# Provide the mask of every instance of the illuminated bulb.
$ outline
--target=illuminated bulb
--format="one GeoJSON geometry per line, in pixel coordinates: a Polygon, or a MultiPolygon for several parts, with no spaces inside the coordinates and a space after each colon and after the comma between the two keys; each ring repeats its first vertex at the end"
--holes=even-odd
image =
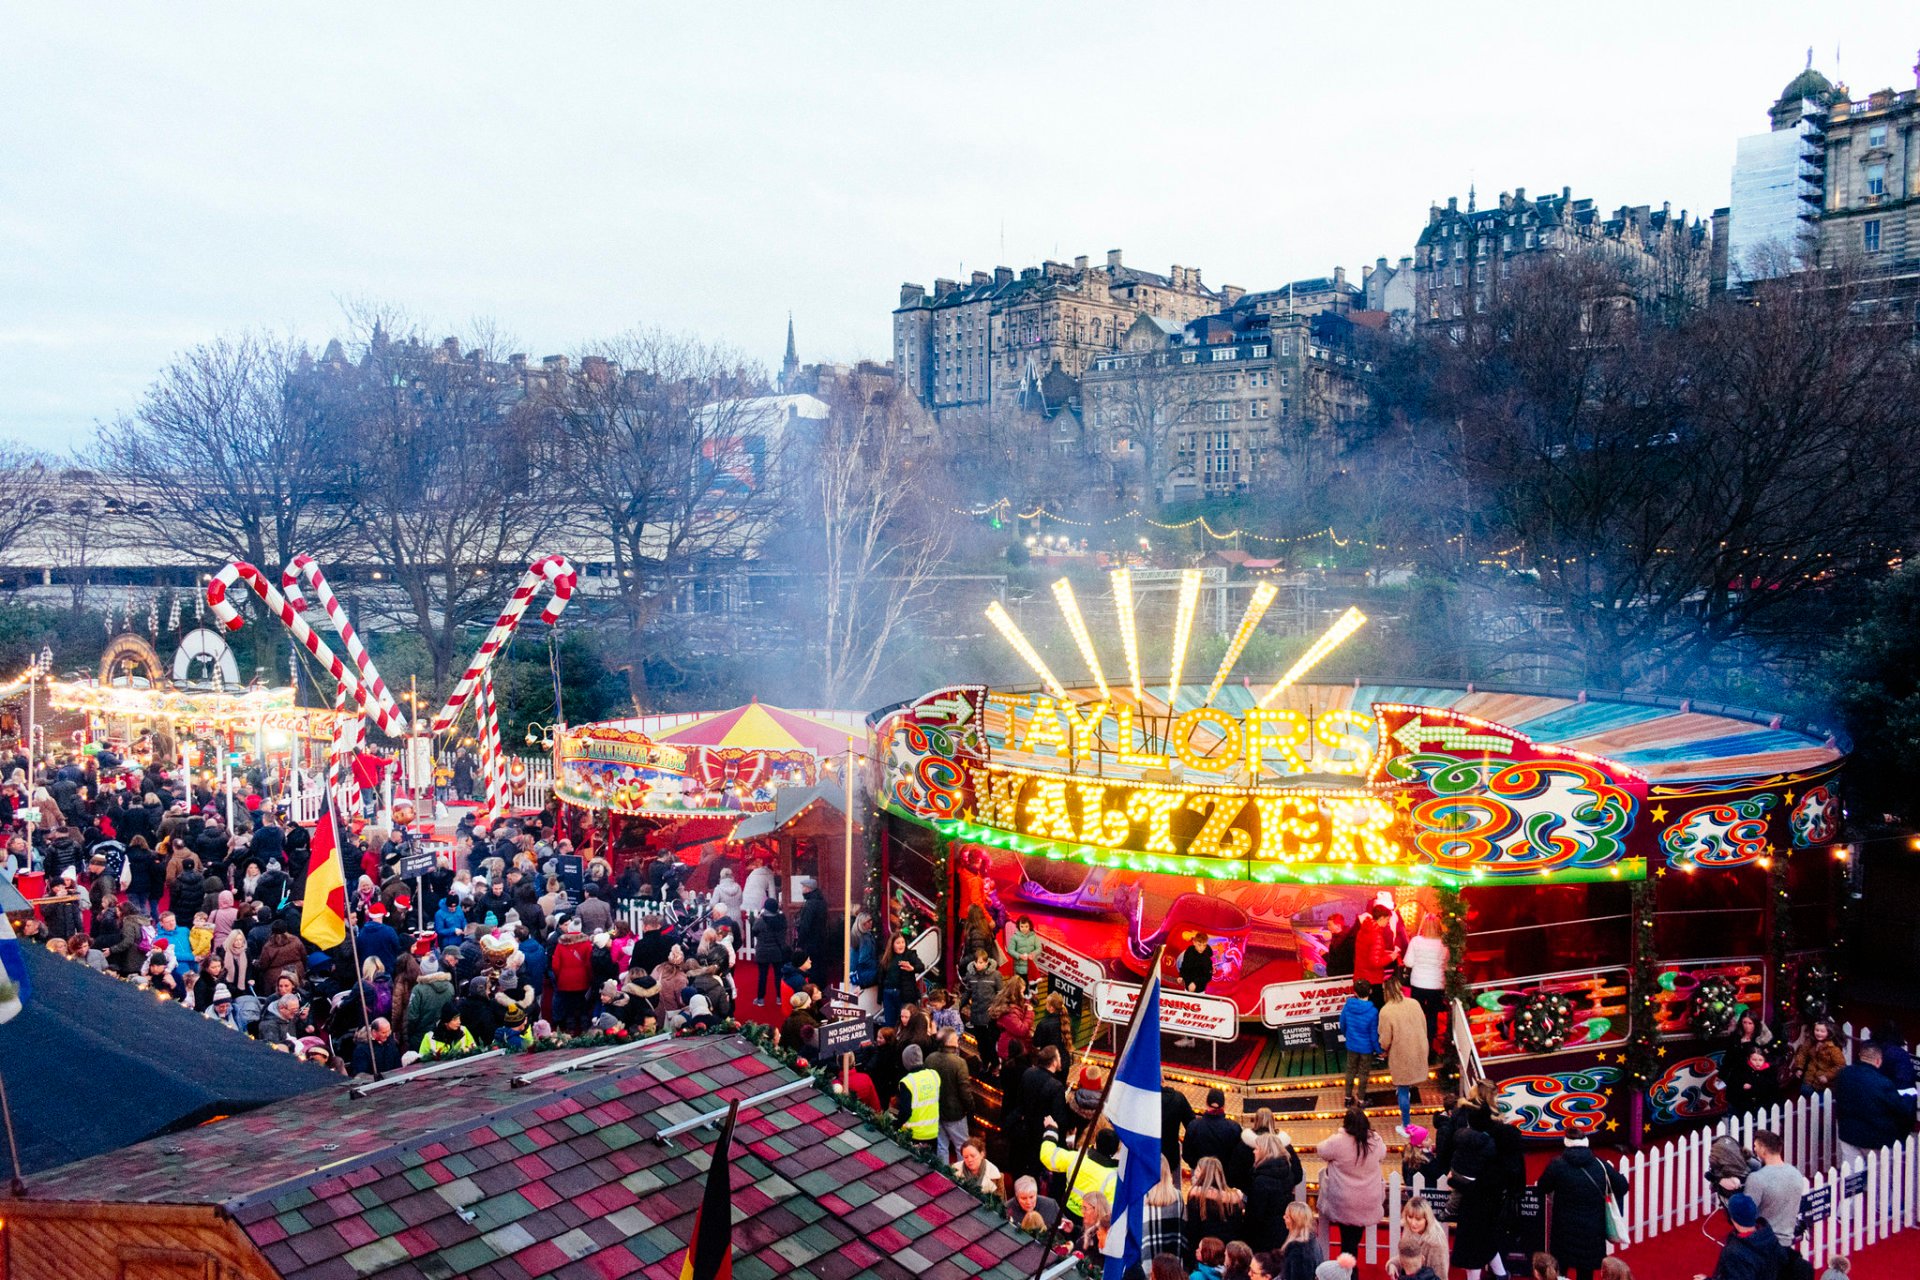
{"type": "Polygon", "coordinates": [[[1314,642],[1262,698],[1257,705],[1266,708],[1278,694],[1296,682],[1362,626],[1368,619],[1356,608],[1350,607],[1322,636],[1314,642]]]}
{"type": "Polygon", "coordinates": [[[1052,585],[1052,592],[1071,634],[1099,689],[1103,700],[1110,699],[1110,691],[1089,632],[1069,579],[1062,577],[1052,585]]]}
{"type": "Polygon", "coordinates": [[[1130,570],[1121,567],[1110,574],[1111,587],[1131,686],[1137,706],[1145,701],[1139,658],[1130,570]]]}
{"type": "Polygon", "coordinates": [[[1277,594],[1277,589],[1269,582],[1261,582],[1255,589],[1237,629],[1208,689],[1202,705],[1209,706],[1244,649],[1254,630],[1277,594]]]}
{"type": "Polygon", "coordinates": [[[1202,577],[1199,569],[1187,569],[1182,571],[1175,624],[1167,700],[1169,715],[1173,712],[1179,691],[1187,648],[1191,637],[1192,623],[1197,606],[1202,577]]]}
{"type": "Polygon", "coordinates": [[[988,604],[985,614],[1002,636],[1039,677],[1053,695],[1064,701],[1069,695],[998,600],[988,604]]]}

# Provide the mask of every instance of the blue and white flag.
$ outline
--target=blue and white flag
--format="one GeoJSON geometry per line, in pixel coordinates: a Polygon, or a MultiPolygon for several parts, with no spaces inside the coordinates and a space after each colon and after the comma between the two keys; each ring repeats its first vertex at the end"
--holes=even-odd
{"type": "Polygon", "coordinates": [[[1102,1280],[1118,1280],[1129,1267],[1142,1261],[1142,1231],[1146,1195],[1159,1183],[1162,1160],[1162,1081],[1160,1051],[1160,978],[1156,969],[1139,998],[1145,1003],[1117,1063],[1105,1113],[1121,1140],[1111,1221],[1102,1251],[1105,1257],[1102,1280]]]}
{"type": "Polygon", "coordinates": [[[21,1011],[30,993],[30,981],[22,949],[4,912],[0,912],[0,969],[4,969],[4,975],[0,977],[0,1024],[8,1021],[21,1011]]]}

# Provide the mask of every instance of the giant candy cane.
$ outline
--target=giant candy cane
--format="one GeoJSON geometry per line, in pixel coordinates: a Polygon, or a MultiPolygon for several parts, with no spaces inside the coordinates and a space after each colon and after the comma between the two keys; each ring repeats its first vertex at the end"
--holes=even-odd
{"type": "MultiPolygon", "coordinates": [[[[228,630],[238,630],[244,622],[228,597],[237,583],[249,587],[338,682],[336,709],[345,710],[349,698],[390,736],[404,739],[409,729],[407,718],[395,703],[318,566],[308,555],[296,555],[282,574],[283,596],[255,566],[243,561],[232,562],[215,575],[206,592],[216,620],[228,630]],[[306,602],[299,585],[304,577],[353,658],[353,668],[342,662],[300,615],[306,602]]],[[[431,725],[430,732],[443,733],[456,722],[466,702],[479,690],[477,714],[487,797],[484,812],[491,817],[503,817],[512,805],[507,760],[500,734],[490,667],[496,654],[516,630],[527,607],[544,582],[552,592],[540,615],[551,626],[565,609],[577,584],[577,572],[564,556],[552,555],[534,561],[431,725]]],[[[365,741],[364,719],[360,720],[353,740],[356,747],[365,741]]],[[[337,740],[334,753],[336,767],[343,747],[337,740]]]]}

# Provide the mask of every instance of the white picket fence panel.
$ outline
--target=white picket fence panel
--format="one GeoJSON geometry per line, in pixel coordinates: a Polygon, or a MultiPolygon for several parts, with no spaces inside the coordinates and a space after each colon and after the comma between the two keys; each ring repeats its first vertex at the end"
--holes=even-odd
{"type": "Polygon", "coordinates": [[[530,757],[522,756],[517,758],[526,768],[524,779],[515,788],[516,801],[522,807],[543,810],[551,798],[553,783],[552,759],[547,756],[530,757]]]}
{"type": "Polygon", "coordinates": [[[1864,1159],[1827,1171],[1812,1179],[1807,1201],[1816,1204],[1822,1197],[1831,1197],[1827,1212],[1816,1217],[1799,1247],[1818,1273],[1834,1257],[1848,1255],[1916,1225],[1916,1202],[1920,1200],[1920,1133],[1894,1145],[1867,1153],[1864,1159]]]}
{"type": "Polygon", "coordinates": [[[1638,1243],[1703,1219],[1721,1206],[1721,1200],[1707,1179],[1708,1159],[1713,1139],[1730,1132],[1749,1150],[1755,1130],[1770,1130],[1782,1135],[1786,1160],[1808,1175],[1832,1168],[1838,1157],[1830,1094],[1820,1093],[1735,1117],[1723,1118],[1712,1126],[1656,1145],[1620,1159],[1617,1167],[1630,1183],[1624,1210],[1629,1243],[1638,1243]]]}

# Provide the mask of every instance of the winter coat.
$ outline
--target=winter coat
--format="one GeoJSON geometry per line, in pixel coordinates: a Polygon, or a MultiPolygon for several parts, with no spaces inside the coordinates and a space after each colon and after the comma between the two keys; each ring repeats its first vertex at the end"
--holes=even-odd
{"type": "Polygon", "coordinates": [[[1387,1146],[1378,1134],[1370,1134],[1364,1150],[1349,1133],[1341,1131],[1318,1144],[1317,1151],[1325,1163],[1319,1186],[1319,1211],[1328,1222],[1351,1225],[1375,1223],[1384,1213],[1385,1187],[1380,1165],[1387,1146]]]}
{"type": "Polygon", "coordinates": [[[1570,1147],[1550,1163],[1537,1182],[1538,1189],[1552,1197],[1549,1216],[1548,1250],[1566,1269],[1597,1270],[1607,1252],[1606,1223],[1606,1201],[1609,1190],[1615,1197],[1625,1196],[1629,1185],[1625,1177],[1584,1147],[1570,1147]]]}
{"type": "Polygon", "coordinates": [[[883,956],[880,984],[883,991],[892,991],[902,1003],[917,1002],[922,996],[920,977],[922,965],[918,956],[909,948],[903,952],[895,955],[890,948],[883,956]]]}
{"type": "Polygon", "coordinates": [[[1830,1039],[1824,1042],[1816,1042],[1809,1039],[1794,1052],[1791,1068],[1793,1078],[1817,1090],[1827,1089],[1834,1078],[1846,1064],[1843,1053],[1838,1044],[1830,1039]]]}
{"type": "Polygon", "coordinates": [[[999,991],[1000,977],[997,968],[989,967],[983,971],[972,965],[968,965],[961,978],[969,1025],[977,1031],[991,1025],[990,1008],[999,991]]]}
{"type": "Polygon", "coordinates": [[[796,944],[811,956],[820,958],[828,955],[830,942],[827,932],[828,910],[824,895],[816,885],[805,892],[796,931],[796,944]]]}
{"type": "Polygon", "coordinates": [[[1752,1233],[1742,1236],[1735,1232],[1729,1233],[1710,1280],[1776,1280],[1780,1273],[1781,1245],[1767,1220],[1761,1219],[1752,1233]]]}
{"type": "Polygon", "coordinates": [[[552,970],[556,990],[563,992],[583,992],[588,990],[592,981],[592,944],[586,936],[575,934],[560,942],[553,953],[552,970]]]}
{"type": "Polygon", "coordinates": [[[171,884],[169,905],[181,922],[190,925],[195,915],[205,909],[206,892],[204,879],[200,873],[190,869],[182,871],[171,884]]]}
{"type": "Polygon", "coordinates": [[[465,912],[457,903],[450,905],[443,905],[434,912],[433,925],[437,941],[441,948],[456,945],[465,934],[468,922],[465,912]]]}
{"type": "Polygon", "coordinates": [[[1256,1252],[1279,1248],[1285,1241],[1288,1230],[1284,1221],[1284,1212],[1302,1178],[1302,1168],[1298,1155],[1290,1152],[1284,1158],[1264,1160],[1252,1167],[1246,1205],[1246,1243],[1256,1252]]]}
{"type": "Polygon", "coordinates": [[[1915,1113],[1913,1102],[1898,1091],[1893,1083],[1876,1068],[1861,1061],[1843,1068],[1832,1080],[1831,1089],[1836,1130],[1839,1141],[1863,1150],[1878,1149],[1898,1142],[1913,1130],[1915,1113]]]}
{"type": "Polygon", "coordinates": [[[1379,1013],[1370,1002],[1355,995],[1350,995],[1343,1006],[1340,1015],[1340,1028],[1348,1053],[1372,1054],[1380,1051],[1378,1028],[1379,1013]]]}
{"type": "Polygon", "coordinates": [[[997,1043],[997,1050],[1003,1059],[1010,1056],[1015,1044],[1031,1045],[1033,1026],[1031,1010],[1026,1006],[1020,1005],[1005,1009],[995,1021],[1000,1033],[997,1043]]]}
{"type": "Polygon", "coordinates": [[[1202,1159],[1213,1157],[1221,1163],[1229,1184],[1243,1191],[1249,1190],[1250,1152],[1243,1141],[1241,1126],[1223,1112],[1210,1109],[1192,1121],[1187,1127],[1183,1154],[1187,1165],[1196,1168],[1202,1159]]]}
{"type": "Polygon", "coordinates": [[[854,943],[850,980],[855,987],[863,989],[876,985],[878,978],[878,958],[877,941],[870,930],[858,937],[854,943]]]}
{"type": "Polygon", "coordinates": [[[409,1028],[419,1030],[422,1035],[436,1027],[444,1010],[454,997],[454,989],[451,976],[443,972],[424,975],[416,982],[409,997],[405,1015],[405,1023],[409,1028]]]}
{"type": "Polygon", "coordinates": [[[761,913],[755,916],[753,938],[755,950],[756,963],[778,967],[786,962],[788,950],[787,941],[787,923],[784,914],[777,911],[761,913]]]}
{"type": "Polygon", "coordinates": [[[1389,1002],[1378,1013],[1378,1043],[1387,1055],[1392,1082],[1396,1086],[1412,1086],[1424,1083],[1428,1078],[1428,1045],[1424,1012],[1418,1003],[1407,998],[1389,1002]]]}
{"type": "Polygon", "coordinates": [[[742,895],[741,910],[750,916],[758,916],[769,899],[773,898],[776,886],[772,870],[766,866],[756,866],[747,873],[742,895]]]}
{"type": "Polygon", "coordinates": [[[1393,937],[1389,926],[1368,916],[1361,920],[1355,932],[1354,977],[1376,987],[1384,982],[1392,963],[1393,937]]]}
{"type": "Polygon", "coordinates": [[[305,947],[297,936],[290,932],[271,935],[261,950],[256,981],[258,989],[265,993],[271,993],[281,973],[286,973],[293,977],[297,985],[304,980],[307,954],[305,947]]]}
{"type": "Polygon", "coordinates": [[[1200,992],[1206,991],[1214,977],[1214,956],[1211,946],[1204,946],[1197,951],[1190,946],[1180,951],[1177,971],[1183,985],[1189,989],[1200,992]]]}
{"type": "Polygon", "coordinates": [[[1015,974],[1024,978],[1031,978],[1033,969],[1042,949],[1042,940],[1037,931],[1027,933],[1016,928],[1009,938],[1006,948],[1012,959],[1015,974]]]}
{"type": "Polygon", "coordinates": [[[114,972],[123,977],[130,976],[139,970],[144,960],[141,919],[136,912],[126,912],[120,918],[120,934],[118,939],[107,951],[107,959],[114,972]]]}

